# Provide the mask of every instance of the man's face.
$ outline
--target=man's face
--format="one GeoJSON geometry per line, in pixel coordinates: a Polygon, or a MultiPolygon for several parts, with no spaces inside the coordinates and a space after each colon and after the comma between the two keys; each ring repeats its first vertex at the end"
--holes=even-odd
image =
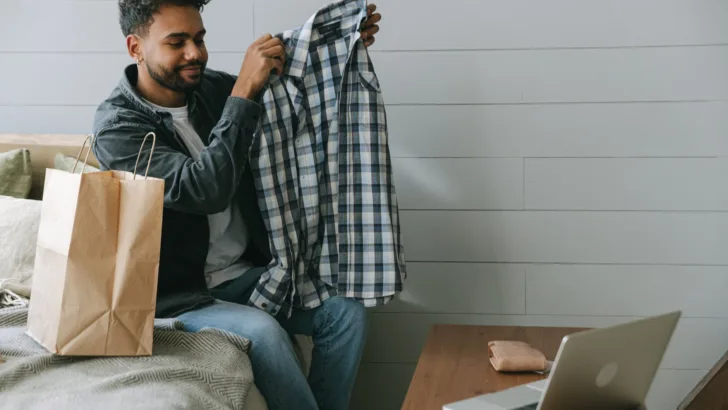
{"type": "Polygon", "coordinates": [[[143,56],[143,61],[151,77],[162,86],[174,91],[183,92],[197,88],[201,83],[202,75],[207,64],[208,56],[204,41],[205,31],[199,11],[193,7],[167,6],[162,6],[154,16],[154,22],[150,25],[147,36],[142,40],[143,56]]]}

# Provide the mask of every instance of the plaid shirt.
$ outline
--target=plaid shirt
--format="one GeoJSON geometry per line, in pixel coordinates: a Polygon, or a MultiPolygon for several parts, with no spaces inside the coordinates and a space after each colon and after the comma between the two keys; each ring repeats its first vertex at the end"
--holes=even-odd
{"type": "Polygon", "coordinates": [[[249,304],[275,314],[283,308],[288,316],[293,308],[314,308],[333,294],[356,299],[369,307],[386,303],[401,289],[406,273],[399,225],[398,208],[387,138],[386,114],[379,84],[367,51],[359,35],[360,24],[366,17],[366,0],[340,0],[321,9],[301,27],[279,35],[286,47],[287,61],[282,77],[272,76],[261,97],[265,110],[258,135],[251,150],[251,166],[254,173],[260,206],[269,231],[273,260],[253,291],[249,304]]]}

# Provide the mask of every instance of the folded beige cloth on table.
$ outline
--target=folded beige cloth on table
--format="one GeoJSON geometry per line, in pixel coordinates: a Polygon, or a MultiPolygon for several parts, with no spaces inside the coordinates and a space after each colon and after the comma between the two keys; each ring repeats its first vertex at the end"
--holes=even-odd
{"type": "Polygon", "coordinates": [[[550,370],[550,364],[543,353],[527,343],[518,341],[490,341],[488,344],[490,362],[495,370],[501,372],[530,372],[528,371],[541,372],[550,370]]]}

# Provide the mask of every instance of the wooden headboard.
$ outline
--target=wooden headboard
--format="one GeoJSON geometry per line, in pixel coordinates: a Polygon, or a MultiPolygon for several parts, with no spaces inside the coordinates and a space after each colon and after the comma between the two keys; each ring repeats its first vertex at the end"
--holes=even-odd
{"type": "MultiPolygon", "coordinates": [[[[45,177],[45,172],[46,168],[53,168],[56,154],[61,153],[75,158],[82,147],[84,142],[88,135],[84,134],[18,134],[0,133],[0,152],[5,152],[13,149],[24,148],[29,149],[33,173],[33,186],[31,190],[31,198],[39,200],[42,196],[42,190],[45,177]]],[[[96,159],[91,152],[88,158],[88,164],[99,167],[96,159]]],[[[82,156],[82,160],[85,157],[88,144],[87,144],[82,156]]]]}

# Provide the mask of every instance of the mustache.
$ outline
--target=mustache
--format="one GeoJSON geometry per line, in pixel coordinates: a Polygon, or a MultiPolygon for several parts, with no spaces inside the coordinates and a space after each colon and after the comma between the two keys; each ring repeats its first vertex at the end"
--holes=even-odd
{"type": "Polygon", "coordinates": [[[175,71],[179,72],[179,71],[190,68],[198,68],[202,69],[205,67],[205,63],[204,63],[200,61],[195,61],[188,64],[183,65],[175,68],[175,71]]]}

